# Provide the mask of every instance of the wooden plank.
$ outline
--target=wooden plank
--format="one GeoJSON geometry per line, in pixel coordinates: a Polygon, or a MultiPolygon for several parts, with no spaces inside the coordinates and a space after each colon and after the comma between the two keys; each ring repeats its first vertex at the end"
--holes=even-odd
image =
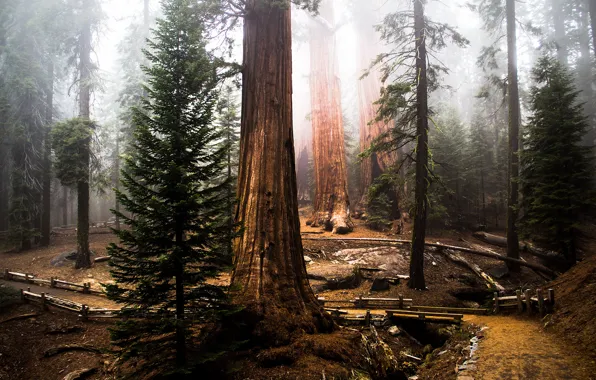
{"type": "Polygon", "coordinates": [[[501,296],[503,297],[498,297],[499,301],[512,301],[517,300],[517,296],[501,296]]]}
{"type": "MultiPolygon", "coordinates": [[[[399,302],[400,299],[398,298],[370,298],[362,297],[364,298],[359,298],[358,300],[368,301],[372,301],[391,302],[399,302]]],[[[412,299],[403,299],[404,302],[412,302],[412,299]]]]}
{"type": "Polygon", "coordinates": [[[85,288],[85,286],[84,284],[82,285],[65,281],[63,280],[55,279],[54,282],[58,284],[61,284],[75,287],[84,288],[85,288]]]}
{"type": "Polygon", "coordinates": [[[457,313],[466,314],[488,314],[489,309],[483,308],[469,308],[447,307],[442,307],[420,306],[411,306],[409,310],[413,310],[433,312],[457,313]]]}
{"type": "Polygon", "coordinates": [[[530,290],[528,289],[526,289],[524,293],[525,300],[526,304],[526,310],[528,315],[531,315],[532,311],[531,309],[531,305],[530,290]]]}
{"type": "Polygon", "coordinates": [[[419,317],[423,316],[424,317],[441,317],[457,319],[463,319],[463,314],[449,313],[436,312],[414,311],[410,311],[404,310],[398,309],[400,310],[386,310],[385,313],[390,314],[415,315],[419,317]]]}
{"type": "Polygon", "coordinates": [[[516,289],[516,293],[518,312],[520,315],[523,311],[523,302],[522,298],[521,291],[519,288],[517,291],[516,289]]]}

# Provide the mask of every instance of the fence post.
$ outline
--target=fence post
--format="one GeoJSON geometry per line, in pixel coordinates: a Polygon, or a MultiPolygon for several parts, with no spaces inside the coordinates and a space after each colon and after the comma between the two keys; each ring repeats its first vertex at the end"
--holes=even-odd
{"type": "Polygon", "coordinates": [[[31,274],[27,273],[25,275],[26,278],[25,279],[27,283],[33,283],[33,277],[35,277],[31,274]]]}
{"type": "Polygon", "coordinates": [[[526,305],[527,310],[526,310],[528,315],[532,315],[531,304],[530,289],[526,289],[524,293],[526,305]]]}
{"type": "Polygon", "coordinates": [[[499,311],[499,296],[498,292],[494,292],[494,305],[495,313],[498,313],[499,311]]]}
{"type": "Polygon", "coordinates": [[[24,296],[24,291],[21,287],[20,292],[21,301],[25,303],[26,301],[25,294],[24,296]]]}
{"type": "Polygon", "coordinates": [[[541,288],[538,288],[536,291],[537,298],[538,302],[538,307],[540,315],[543,316],[544,314],[544,303],[543,292],[541,288]]]}
{"type": "Polygon", "coordinates": [[[552,312],[553,309],[554,311],[555,299],[554,289],[550,288],[549,290],[548,288],[548,296],[549,306],[552,312]]]}
{"type": "Polygon", "coordinates": [[[88,294],[89,292],[90,287],[90,283],[83,283],[83,292],[84,294],[88,294]]]}
{"type": "Polygon", "coordinates": [[[369,326],[371,321],[371,317],[370,310],[368,310],[366,311],[365,320],[365,326],[369,326]]]}
{"type": "Polygon", "coordinates": [[[48,308],[46,302],[46,297],[45,293],[41,293],[41,301],[42,309],[44,310],[48,310],[48,308]]]}
{"type": "Polygon", "coordinates": [[[402,294],[399,294],[399,309],[404,309],[404,298],[402,294]]]}
{"type": "Polygon", "coordinates": [[[81,312],[81,320],[83,321],[87,321],[88,319],[88,309],[87,305],[82,305],[81,312]]]}
{"type": "Polygon", "coordinates": [[[519,288],[517,291],[516,289],[516,294],[518,306],[518,313],[520,313],[520,315],[523,311],[523,303],[521,294],[521,290],[519,288]]]}
{"type": "Polygon", "coordinates": [[[4,272],[4,277],[2,277],[6,280],[10,280],[10,276],[9,269],[5,269],[4,272]]]}
{"type": "Polygon", "coordinates": [[[55,279],[54,277],[51,277],[50,282],[50,287],[53,288],[56,286],[55,279]]]}

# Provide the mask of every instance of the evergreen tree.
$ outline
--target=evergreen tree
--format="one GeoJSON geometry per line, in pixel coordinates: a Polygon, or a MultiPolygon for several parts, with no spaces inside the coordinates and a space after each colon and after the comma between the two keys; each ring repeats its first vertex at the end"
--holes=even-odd
{"type": "Polygon", "coordinates": [[[120,212],[119,217],[129,228],[116,231],[121,243],[109,246],[111,273],[117,283],[108,287],[108,297],[126,305],[125,314],[133,319],[119,324],[111,331],[114,345],[122,348],[122,358],[144,360],[143,371],[173,371],[172,362],[175,357],[177,372],[185,369],[192,320],[203,324],[214,320],[225,308],[226,288],[205,282],[218,275],[228,238],[228,181],[219,179],[226,166],[227,145],[219,145],[223,137],[221,130],[213,127],[214,111],[218,96],[216,89],[219,79],[214,61],[206,50],[203,29],[192,0],[169,0],[162,3],[164,18],[158,21],[153,40],[148,43],[149,51],[145,53],[152,67],[144,68],[149,82],[141,107],[133,110],[134,138],[122,174],[122,184],[125,192],[117,192],[118,199],[132,217],[120,212]],[[140,316],[149,317],[138,321],[133,318],[140,316]]]}
{"type": "Polygon", "coordinates": [[[524,213],[522,223],[524,233],[549,248],[556,249],[563,253],[572,266],[576,260],[577,225],[581,215],[592,203],[591,190],[592,186],[591,157],[590,148],[579,146],[588,127],[588,123],[583,113],[583,105],[578,103],[579,91],[575,90],[574,80],[569,71],[553,58],[543,57],[538,62],[533,72],[533,78],[536,84],[531,91],[531,109],[533,113],[528,122],[522,157],[522,176],[521,181],[524,213]]]}

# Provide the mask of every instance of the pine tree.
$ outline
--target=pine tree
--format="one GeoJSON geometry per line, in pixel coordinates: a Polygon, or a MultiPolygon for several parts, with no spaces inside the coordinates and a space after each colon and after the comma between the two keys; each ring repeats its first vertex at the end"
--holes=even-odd
{"type": "Polygon", "coordinates": [[[116,231],[121,243],[109,246],[111,273],[117,283],[108,287],[108,297],[126,305],[128,317],[148,316],[152,317],[119,323],[112,333],[113,344],[122,348],[123,357],[149,361],[142,366],[144,371],[167,371],[175,357],[177,370],[183,370],[187,362],[186,355],[192,321],[203,323],[214,321],[225,308],[225,287],[207,284],[207,280],[218,275],[228,241],[228,181],[219,179],[225,169],[228,147],[220,144],[223,137],[221,131],[212,125],[218,95],[216,90],[219,80],[215,63],[205,48],[204,31],[191,0],[169,0],[163,2],[163,19],[159,20],[146,56],[151,66],[145,69],[148,78],[147,95],[140,109],[133,109],[134,139],[122,175],[123,192],[117,192],[118,199],[132,217],[120,212],[119,218],[130,227],[116,231]]]}
{"type": "Polygon", "coordinates": [[[522,223],[524,233],[549,248],[556,249],[565,255],[571,266],[576,260],[577,225],[581,215],[591,203],[591,187],[592,181],[590,149],[579,145],[588,128],[587,120],[583,114],[583,105],[578,103],[579,92],[574,85],[574,80],[569,71],[553,58],[543,57],[538,62],[533,72],[534,86],[531,91],[531,110],[533,114],[529,119],[522,154],[522,170],[521,183],[524,213],[522,223]]]}

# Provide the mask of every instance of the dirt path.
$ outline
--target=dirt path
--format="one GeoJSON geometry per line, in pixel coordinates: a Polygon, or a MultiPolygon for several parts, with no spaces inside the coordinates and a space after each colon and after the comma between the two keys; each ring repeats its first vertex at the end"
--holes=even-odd
{"type": "Polygon", "coordinates": [[[32,292],[39,294],[44,293],[52,295],[61,298],[85,304],[91,307],[100,307],[111,308],[118,307],[117,304],[109,300],[105,297],[66,290],[58,288],[51,288],[20,282],[0,280],[0,284],[4,284],[12,287],[16,289],[21,289],[26,290],[30,288],[32,292]]]}
{"type": "Polygon", "coordinates": [[[582,380],[596,379],[596,362],[583,355],[580,348],[568,346],[554,335],[543,331],[538,321],[514,316],[466,316],[466,321],[489,327],[484,332],[484,337],[480,342],[478,354],[479,358],[474,378],[486,380],[515,380],[530,379],[553,380],[571,379],[582,380]]]}

